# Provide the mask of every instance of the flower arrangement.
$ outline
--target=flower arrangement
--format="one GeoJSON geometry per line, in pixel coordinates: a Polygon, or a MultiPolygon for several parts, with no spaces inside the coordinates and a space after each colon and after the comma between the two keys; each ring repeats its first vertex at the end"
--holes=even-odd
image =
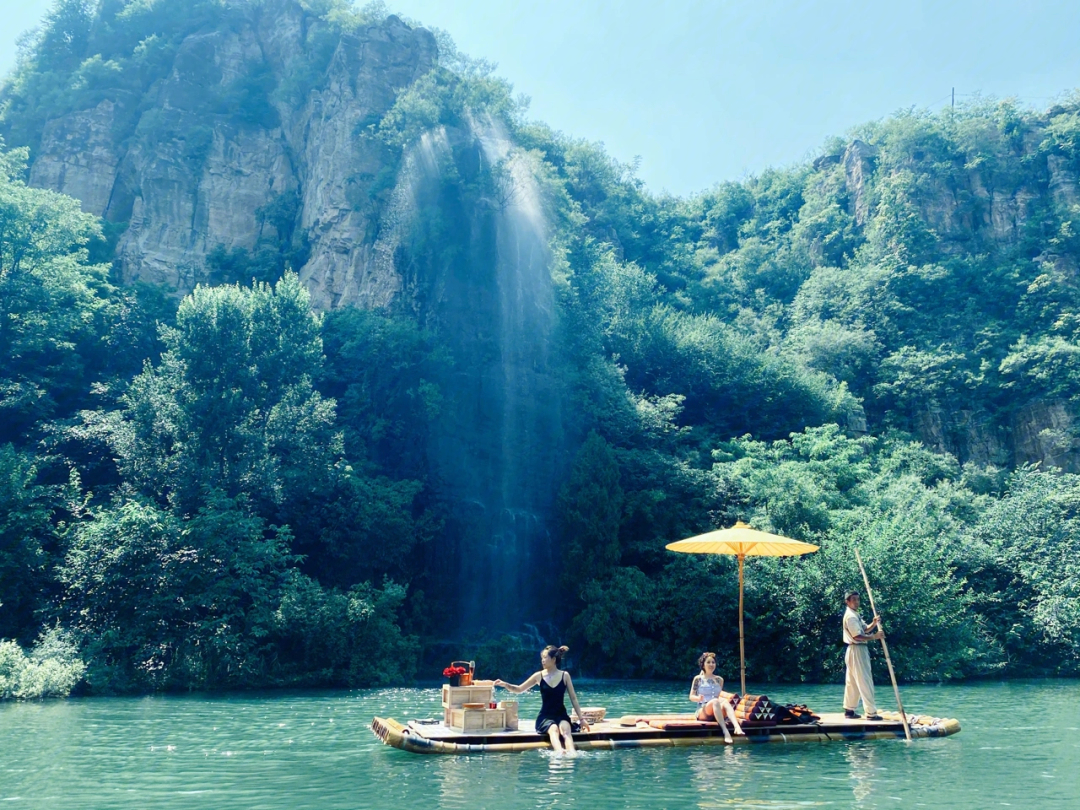
{"type": "Polygon", "coordinates": [[[472,674],[474,669],[475,663],[471,661],[452,661],[449,666],[443,670],[443,676],[449,678],[451,686],[466,686],[472,684],[472,674]]]}

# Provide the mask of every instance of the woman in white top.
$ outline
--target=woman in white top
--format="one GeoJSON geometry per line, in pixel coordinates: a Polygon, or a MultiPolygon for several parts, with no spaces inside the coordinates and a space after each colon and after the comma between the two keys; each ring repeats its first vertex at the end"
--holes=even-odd
{"type": "Polygon", "coordinates": [[[725,741],[730,744],[733,740],[723,719],[725,715],[731,722],[736,735],[746,736],[729,701],[719,695],[723,690],[723,679],[715,674],[716,666],[716,658],[713,652],[705,652],[699,657],[698,664],[701,671],[693,680],[689,697],[691,701],[700,704],[696,716],[698,720],[707,721],[711,720],[717,722],[723,730],[725,741]]]}

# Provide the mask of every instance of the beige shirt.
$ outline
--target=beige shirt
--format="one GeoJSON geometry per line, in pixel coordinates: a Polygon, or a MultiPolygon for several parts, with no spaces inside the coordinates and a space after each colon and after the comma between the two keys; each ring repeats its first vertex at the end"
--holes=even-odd
{"type": "Polygon", "coordinates": [[[843,617],[843,640],[845,644],[850,645],[854,644],[858,645],[867,643],[864,641],[856,641],[854,636],[863,635],[869,635],[867,626],[859,614],[848,606],[843,617]]]}

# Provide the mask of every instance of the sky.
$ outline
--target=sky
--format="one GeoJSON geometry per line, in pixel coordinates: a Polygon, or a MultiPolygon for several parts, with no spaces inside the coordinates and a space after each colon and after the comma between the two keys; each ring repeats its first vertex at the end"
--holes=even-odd
{"type": "MultiPolygon", "coordinates": [[[[640,159],[639,175],[653,191],[684,195],[814,157],[826,139],[908,107],[937,109],[950,102],[954,87],[958,105],[976,97],[1013,98],[1040,110],[1080,84],[1080,3],[1070,0],[979,0],[861,2],[792,2],[788,0],[542,0],[387,0],[388,7],[407,18],[448,31],[463,52],[498,64],[497,72],[532,100],[529,115],[571,136],[604,143],[608,152],[621,161],[640,159]]],[[[0,0],[0,73],[14,65],[16,36],[42,18],[51,0],[0,0]]]]}

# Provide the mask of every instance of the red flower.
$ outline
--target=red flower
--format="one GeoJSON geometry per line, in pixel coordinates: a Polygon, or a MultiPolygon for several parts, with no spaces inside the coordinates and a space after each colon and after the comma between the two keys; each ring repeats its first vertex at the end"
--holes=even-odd
{"type": "Polygon", "coordinates": [[[443,676],[448,678],[465,674],[467,670],[465,667],[449,666],[443,670],[443,676]]]}

